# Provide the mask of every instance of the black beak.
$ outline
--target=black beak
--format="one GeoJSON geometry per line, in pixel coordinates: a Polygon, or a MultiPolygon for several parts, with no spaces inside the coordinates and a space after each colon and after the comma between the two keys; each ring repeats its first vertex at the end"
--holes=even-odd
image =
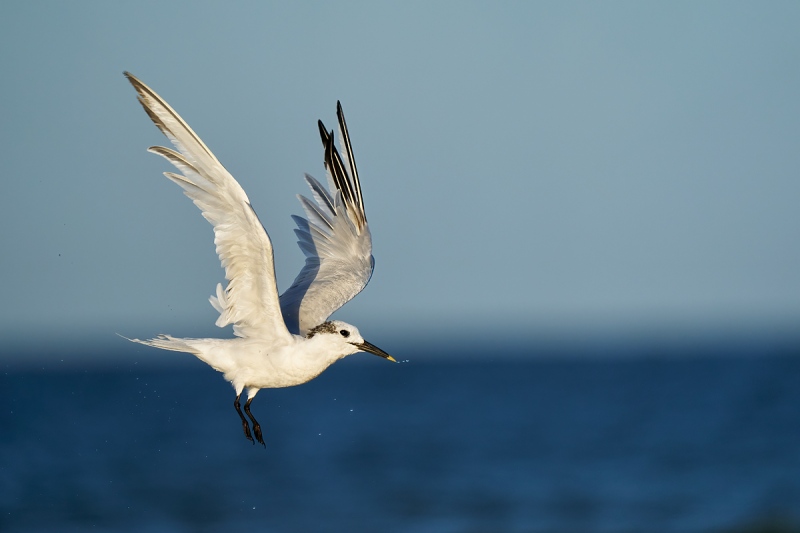
{"type": "Polygon", "coordinates": [[[393,357],[384,351],[372,344],[366,341],[362,343],[358,344],[353,344],[362,351],[371,353],[377,355],[386,359],[392,362],[397,362],[393,357]]]}

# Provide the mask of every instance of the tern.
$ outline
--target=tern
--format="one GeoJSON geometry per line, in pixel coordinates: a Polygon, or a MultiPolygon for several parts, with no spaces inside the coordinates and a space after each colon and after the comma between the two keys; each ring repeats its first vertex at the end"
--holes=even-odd
{"type": "Polygon", "coordinates": [[[365,213],[360,184],[345,118],[339,101],[337,107],[341,153],[334,145],[334,133],[318,122],[323,148],[328,190],[309,174],[304,175],[314,201],[298,194],[307,218],[293,216],[298,243],[306,258],[305,264],[291,286],[279,298],[274,268],[272,244],[244,190],[182,118],[155,91],[126,71],[125,76],[133,86],[146,113],[177,150],[155,145],[147,150],[166,158],[181,173],[165,172],[167,178],[179,185],[213,227],[217,254],[225,271],[227,287],[218,284],[210,302],[219,313],[216,325],[222,327],[232,324],[235,338],[178,338],[163,334],[149,340],[129,339],[134,342],[166,350],[190,353],[223,374],[236,390],[234,404],[247,440],[265,445],[260,425],[250,411],[250,404],[260,389],[294,386],[310,381],[339,359],[357,352],[369,352],[396,363],[392,356],[365,340],[355,326],[336,320],[329,320],[330,315],[355,296],[368,284],[374,268],[371,236],[365,213]],[[240,397],[246,387],[247,395],[244,411],[252,423],[253,433],[241,409],[240,397]]]}

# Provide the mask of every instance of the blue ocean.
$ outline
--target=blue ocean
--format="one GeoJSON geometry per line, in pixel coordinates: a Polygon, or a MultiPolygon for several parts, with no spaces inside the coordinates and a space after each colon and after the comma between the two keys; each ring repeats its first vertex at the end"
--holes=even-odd
{"type": "Polygon", "coordinates": [[[515,532],[800,532],[800,349],[754,350],[707,346],[688,355],[665,353],[507,355],[473,348],[435,356],[419,351],[399,365],[363,353],[341,361],[310,383],[290,389],[260,391],[252,408],[264,430],[266,449],[245,440],[233,403],[233,391],[218,373],[188,355],[167,353],[163,365],[137,360],[136,355],[94,354],[105,359],[104,365],[75,363],[75,354],[46,354],[33,364],[3,364],[0,379],[0,532],[142,531],[155,533],[180,531],[339,532],[360,531],[442,533],[515,532]]]}

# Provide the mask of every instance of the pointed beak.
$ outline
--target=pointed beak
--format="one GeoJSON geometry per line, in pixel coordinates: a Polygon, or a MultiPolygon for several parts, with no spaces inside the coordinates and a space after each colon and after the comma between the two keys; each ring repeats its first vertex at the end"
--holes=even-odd
{"type": "Polygon", "coordinates": [[[393,357],[379,348],[372,344],[366,341],[362,343],[358,344],[353,344],[362,351],[371,353],[377,355],[386,359],[392,362],[397,362],[393,357]]]}

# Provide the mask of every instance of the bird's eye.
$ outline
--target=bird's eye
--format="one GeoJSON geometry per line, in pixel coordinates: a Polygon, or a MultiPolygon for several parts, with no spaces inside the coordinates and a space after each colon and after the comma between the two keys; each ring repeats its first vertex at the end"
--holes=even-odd
{"type": "Polygon", "coordinates": [[[343,329],[342,331],[341,329],[339,333],[342,334],[340,335],[346,338],[349,337],[350,333],[349,331],[343,329]]]}

